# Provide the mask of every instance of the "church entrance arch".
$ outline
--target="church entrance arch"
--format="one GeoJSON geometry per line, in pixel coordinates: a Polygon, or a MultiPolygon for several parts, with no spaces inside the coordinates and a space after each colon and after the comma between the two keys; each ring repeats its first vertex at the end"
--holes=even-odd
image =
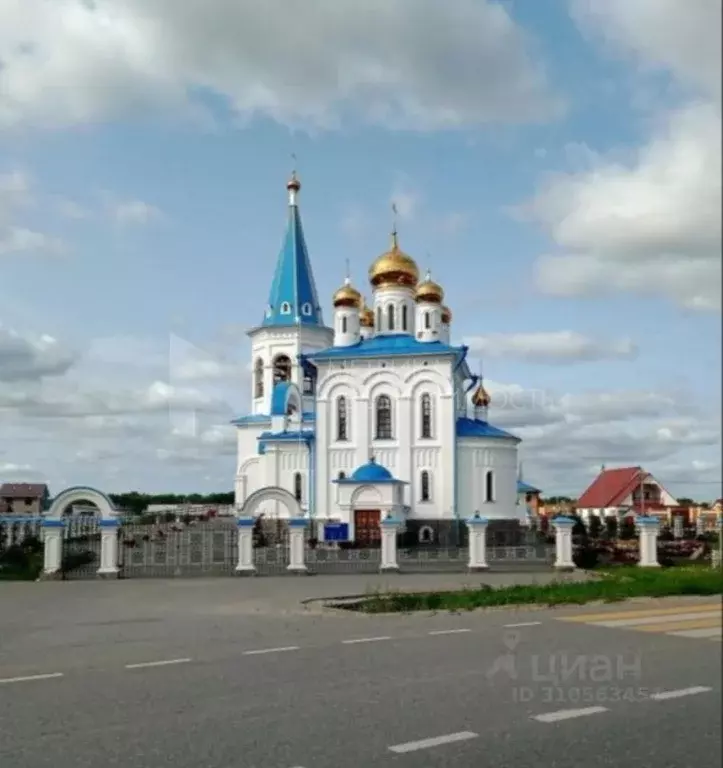
{"type": "Polygon", "coordinates": [[[289,515],[284,516],[293,518],[302,516],[302,510],[296,498],[288,491],[282,488],[276,487],[267,487],[258,490],[249,495],[242,508],[241,516],[247,518],[256,517],[260,506],[267,502],[276,502],[284,507],[289,515]]]}
{"type": "Polygon", "coordinates": [[[302,509],[293,494],[283,488],[275,487],[265,487],[249,495],[242,508],[240,517],[255,518],[253,536],[254,566],[259,574],[284,574],[289,563],[289,518],[302,518],[302,509]],[[263,509],[271,501],[276,509],[268,516],[263,509]],[[277,508],[283,506],[283,510],[277,508]]]}

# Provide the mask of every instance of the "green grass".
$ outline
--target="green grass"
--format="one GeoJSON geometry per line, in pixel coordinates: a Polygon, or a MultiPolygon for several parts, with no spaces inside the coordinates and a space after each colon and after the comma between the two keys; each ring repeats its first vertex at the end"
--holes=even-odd
{"type": "Polygon", "coordinates": [[[554,582],[547,584],[522,585],[494,588],[490,587],[449,592],[415,593],[390,593],[374,595],[349,608],[368,613],[382,613],[424,611],[464,611],[478,608],[534,604],[552,606],[567,604],[582,604],[595,601],[614,602],[636,597],[653,597],[695,595],[717,595],[723,593],[723,571],[706,566],[686,566],[661,569],[646,569],[635,567],[619,567],[601,571],[597,579],[583,582],[554,582]]]}

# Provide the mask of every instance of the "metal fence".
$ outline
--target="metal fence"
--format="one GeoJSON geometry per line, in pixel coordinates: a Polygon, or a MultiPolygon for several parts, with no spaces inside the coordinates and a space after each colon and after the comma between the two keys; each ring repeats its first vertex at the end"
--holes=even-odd
{"type": "Polygon", "coordinates": [[[381,548],[335,548],[323,547],[307,547],[305,553],[305,563],[310,572],[322,574],[367,573],[379,573],[381,562],[381,548]]]}
{"type": "Polygon", "coordinates": [[[63,580],[87,579],[95,577],[100,564],[101,535],[98,515],[93,514],[77,516],[69,516],[65,518],[63,530],[63,553],[61,571],[63,580]]]}

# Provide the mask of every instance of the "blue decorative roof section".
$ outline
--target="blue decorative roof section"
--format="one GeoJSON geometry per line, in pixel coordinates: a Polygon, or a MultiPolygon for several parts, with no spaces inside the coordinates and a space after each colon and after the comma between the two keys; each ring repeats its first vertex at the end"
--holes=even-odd
{"type": "Polygon", "coordinates": [[[400,483],[404,482],[394,478],[388,469],[376,463],[375,459],[371,458],[369,462],[357,468],[350,477],[337,479],[331,482],[346,484],[351,484],[368,483],[372,484],[385,483],[400,483]]]}
{"type": "MultiPolygon", "coordinates": [[[[239,426],[260,425],[270,424],[272,416],[269,414],[249,414],[251,415],[242,416],[235,419],[230,422],[233,425],[239,426]]],[[[302,422],[308,422],[313,423],[315,420],[315,412],[304,412],[302,415],[302,422]]]]}
{"type": "Polygon", "coordinates": [[[456,423],[456,435],[460,438],[502,438],[511,439],[521,443],[521,439],[512,434],[491,425],[487,422],[480,420],[463,417],[459,417],[456,423]]]}
{"type": "Polygon", "coordinates": [[[295,443],[306,446],[313,442],[316,434],[311,430],[300,430],[296,431],[284,431],[278,432],[264,431],[258,438],[258,454],[262,456],[265,452],[267,444],[280,442],[287,443],[295,443]]]}
{"type": "Polygon", "coordinates": [[[289,214],[286,234],[278,259],[269,297],[266,313],[262,322],[263,327],[304,325],[323,326],[322,314],[302,227],[298,206],[293,202],[289,207],[289,214]]]}
{"type": "Polygon", "coordinates": [[[517,485],[517,489],[518,493],[540,493],[540,489],[537,488],[523,481],[518,480],[517,485]]]}
{"type": "Polygon", "coordinates": [[[431,355],[448,355],[453,356],[459,361],[463,360],[466,354],[466,347],[452,346],[439,341],[429,342],[420,342],[408,334],[389,334],[376,336],[347,347],[333,347],[305,355],[308,359],[315,361],[339,359],[431,355]]]}

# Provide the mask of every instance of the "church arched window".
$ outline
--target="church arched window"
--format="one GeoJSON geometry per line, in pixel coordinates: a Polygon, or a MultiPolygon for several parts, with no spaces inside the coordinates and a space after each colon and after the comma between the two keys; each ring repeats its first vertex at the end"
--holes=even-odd
{"type": "Polygon", "coordinates": [[[426,470],[421,472],[420,479],[420,501],[430,501],[431,497],[430,482],[430,473],[426,470]]]}
{"type": "Polygon", "coordinates": [[[302,503],[302,478],[301,473],[298,472],[294,474],[294,497],[298,503],[302,503]]]}
{"type": "Polygon", "coordinates": [[[375,410],[375,438],[383,440],[386,439],[392,439],[392,409],[390,397],[386,395],[381,395],[376,399],[375,410]]]}
{"type": "Polygon", "coordinates": [[[401,322],[403,331],[407,331],[408,327],[408,308],[406,304],[403,304],[401,312],[401,322]]]}
{"type": "Polygon", "coordinates": [[[274,383],[290,381],[291,377],[291,359],[286,355],[281,354],[274,359],[273,366],[273,379],[274,383]]]}
{"type": "Polygon", "coordinates": [[[264,367],[262,358],[258,358],[255,362],[254,367],[254,394],[255,398],[261,398],[264,394],[264,367]]]}
{"type": "Polygon", "coordinates": [[[317,371],[315,367],[312,366],[304,371],[303,384],[303,395],[313,395],[315,391],[317,371]]]}
{"type": "Polygon", "coordinates": [[[290,303],[286,302],[282,302],[280,310],[282,315],[283,314],[290,314],[291,312],[291,307],[290,303]]]}
{"type": "Polygon", "coordinates": [[[347,332],[348,325],[348,321],[346,315],[341,316],[341,333],[346,334],[347,332]]]}
{"type": "Polygon", "coordinates": [[[393,332],[395,329],[395,310],[394,305],[390,304],[387,308],[387,312],[388,330],[393,332]]]}
{"type": "Polygon", "coordinates": [[[382,326],[382,311],[381,307],[378,307],[376,311],[376,328],[377,330],[381,330],[382,326]]]}
{"type": "Polygon", "coordinates": [[[344,441],[348,440],[348,422],[347,401],[344,396],[340,396],[337,400],[337,441],[344,441]]]}
{"type": "Polygon", "coordinates": [[[432,438],[432,410],[431,397],[428,393],[424,393],[421,398],[420,404],[421,438],[432,438]]]}
{"type": "Polygon", "coordinates": [[[486,502],[494,502],[494,478],[493,473],[490,469],[486,474],[485,479],[485,496],[484,498],[486,502]]]}
{"type": "Polygon", "coordinates": [[[431,322],[430,313],[425,311],[424,316],[424,329],[429,330],[431,326],[431,322]]]}
{"type": "Polygon", "coordinates": [[[346,477],[346,475],[344,471],[339,471],[337,479],[340,480],[344,480],[346,477]]]}
{"type": "Polygon", "coordinates": [[[307,302],[302,305],[302,314],[305,316],[311,316],[312,312],[312,305],[307,302]]]}

